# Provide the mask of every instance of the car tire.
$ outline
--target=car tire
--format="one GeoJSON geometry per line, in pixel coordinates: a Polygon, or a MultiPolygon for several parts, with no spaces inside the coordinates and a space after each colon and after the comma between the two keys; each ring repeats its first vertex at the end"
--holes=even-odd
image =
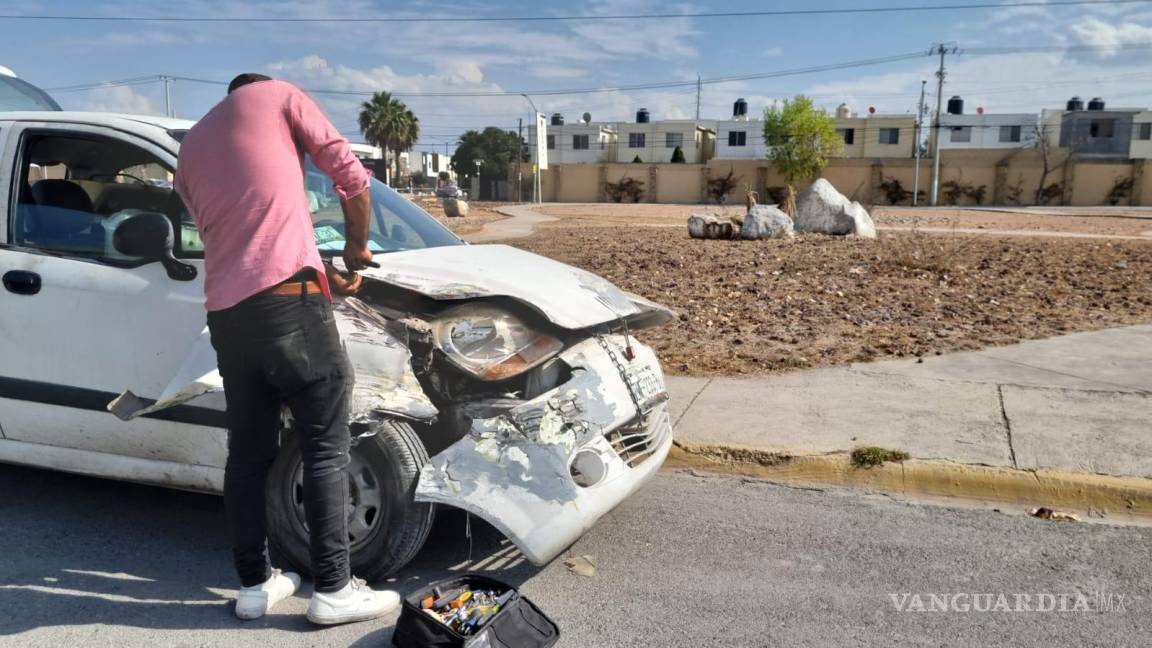
{"type": "MultiPolygon", "coordinates": [[[[362,439],[352,448],[349,467],[349,527],[352,573],[371,582],[379,580],[397,571],[415,557],[424,544],[433,523],[434,504],[414,501],[414,493],[422,467],[428,462],[428,455],[423,443],[409,424],[395,420],[385,420],[375,424],[376,434],[362,439]]],[[[273,552],[297,571],[308,576],[311,572],[308,531],[303,509],[302,484],[302,459],[296,434],[287,434],[283,440],[281,450],[270,471],[266,484],[267,525],[269,542],[273,552]]]]}

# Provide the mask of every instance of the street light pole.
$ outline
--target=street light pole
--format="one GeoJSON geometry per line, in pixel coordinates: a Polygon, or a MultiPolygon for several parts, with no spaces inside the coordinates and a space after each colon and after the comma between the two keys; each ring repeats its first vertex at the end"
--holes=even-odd
{"type": "Polygon", "coordinates": [[[915,149],[915,162],[914,185],[912,197],[912,206],[918,206],[918,199],[920,175],[921,143],[923,132],[923,118],[925,110],[925,94],[927,81],[923,80],[922,85],[916,123],[916,135],[914,143],[915,149]]]}
{"type": "MultiPolygon", "coordinates": [[[[533,167],[534,178],[533,179],[533,203],[541,203],[541,195],[540,159],[537,159],[533,167]]],[[[536,139],[537,139],[536,150],[539,151],[541,147],[539,140],[540,139],[539,124],[539,113],[532,99],[525,93],[519,93],[523,97],[529,102],[533,112],[533,127],[536,139]]]]}
{"type": "Polygon", "coordinates": [[[482,160],[480,159],[474,159],[473,161],[476,169],[476,173],[474,186],[476,195],[473,198],[473,200],[480,200],[480,194],[481,190],[480,183],[481,183],[480,176],[480,171],[482,160]]]}

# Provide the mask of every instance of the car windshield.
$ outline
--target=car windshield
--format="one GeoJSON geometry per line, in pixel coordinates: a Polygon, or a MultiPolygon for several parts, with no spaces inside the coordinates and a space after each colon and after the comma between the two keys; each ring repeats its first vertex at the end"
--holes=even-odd
{"type": "Polygon", "coordinates": [[[60,106],[44,91],[20,79],[12,77],[0,72],[0,110],[9,111],[32,110],[36,111],[45,110],[57,111],[61,110],[60,106]]]}
{"type": "MultiPolygon", "coordinates": [[[[373,177],[370,186],[372,205],[372,214],[369,237],[369,248],[374,254],[464,244],[454,234],[417,205],[373,177]]],[[[323,257],[341,255],[345,244],[344,221],[339,199],[332,187],[332,181],[306,158],[305,177],[305,189],[311,214],[316,243],[323,257]]]]}

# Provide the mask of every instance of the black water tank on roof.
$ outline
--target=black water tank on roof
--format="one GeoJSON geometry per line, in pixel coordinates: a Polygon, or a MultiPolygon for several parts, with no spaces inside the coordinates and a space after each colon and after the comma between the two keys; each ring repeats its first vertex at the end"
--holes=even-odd
{"type": "Polygon", "coordinates": [[[1093,111],[1101,111],[1105,110],[1105,101],[1099,97],[1095,97],[1088,102],[1088,110],[1093,111]]]}
{"type": "Polygon", "coordinates": [[[1084,110],[1084,103],[1082,99],[1078,96],[1073,96],[1067,103],[1067,111],[1071,112],[1076,111],[1080,111],[1084,110]]]}
{"type": "Polygon", "coordinates": [[[650,115],[649,111],[645,108],[641,108],[636,114],[636,123],[650,123],[650,115]]]}
{"type": "Polygon", "coordinates": [[[963,115],[964,105],[963,99],[959,96],[953,96],[948,100],[947,107],[947,113],[951,115],[963,115]]]}
{"type": "Polygon", "coordinates": [[[733,115],[735,117],[740,117],[747,116],[748,110],[748,104],[744,98],[739,98],[734,102],[733,115]]]}
{"type": "Polygon", "coordinates": [[[564,116],[560,113],[554,113],[551,117],[551,126],[561,126],[565,124],[564,116]]]}

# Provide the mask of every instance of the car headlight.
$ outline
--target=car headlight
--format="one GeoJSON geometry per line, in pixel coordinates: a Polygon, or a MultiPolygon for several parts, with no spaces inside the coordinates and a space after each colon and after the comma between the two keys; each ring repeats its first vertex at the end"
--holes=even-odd
{"type": "Polygon", "coordinates": [[[432,324],[435,343],[455,365],[483,380],[494,381],[510,378],[537,366],[562,349],[562,341],[534,330],[517,317],[497,307],[481,304],[468,304],[447,311],[432,324]]]}

